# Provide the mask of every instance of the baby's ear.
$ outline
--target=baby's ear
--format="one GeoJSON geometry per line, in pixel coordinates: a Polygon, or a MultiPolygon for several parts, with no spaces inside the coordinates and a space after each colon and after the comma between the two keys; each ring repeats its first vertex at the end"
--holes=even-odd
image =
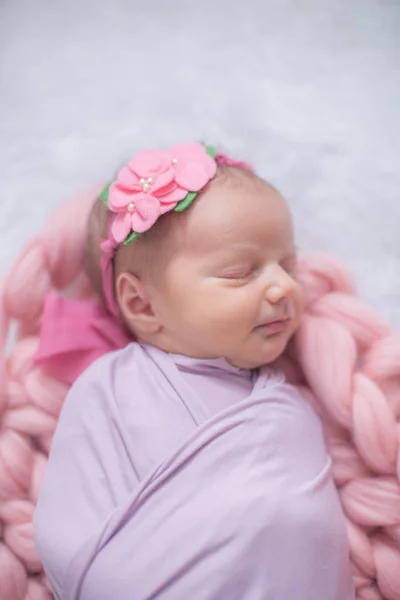
{"type": "Polygon", "coordinates": [[[145,339],[150,335],[157,333],[160,328],[160,324],[156,315],[153,310],[150,299],[147,287],[135,274],[124,272],[118,276],[116,283],[116,295],[119,307],[124,318],[126,324],[131,332],[137,337],[145,339]]]}

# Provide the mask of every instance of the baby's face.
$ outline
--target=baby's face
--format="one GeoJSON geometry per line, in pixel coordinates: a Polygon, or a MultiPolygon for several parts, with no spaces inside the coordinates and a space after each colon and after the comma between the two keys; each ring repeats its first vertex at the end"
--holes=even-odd
{"type": "Polygon", "coordinates": [[[223,357],[236,367],[253,368],[272,362],[282,353],[299,323],[302,305],[300,287],[295,278],[296,260],[291,215],[283,198],[266,183],[247,181],[224,182],[208,190],[198,203],[193,202],[184,233],[184,244],[168,263],[162,290],[153,297],[154,305],[164,324],[164,348],[174,352],[200,358],[223,357]]]}

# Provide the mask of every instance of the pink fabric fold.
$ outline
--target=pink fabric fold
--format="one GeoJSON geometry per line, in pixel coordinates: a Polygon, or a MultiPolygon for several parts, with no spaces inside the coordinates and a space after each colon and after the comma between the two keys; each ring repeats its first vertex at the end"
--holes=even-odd
{"type": "Polygon", "coordinates": [[[108,310],[113,317],[117,319],[119,315],[117,304],[115,298],[114,287],[113,259],[118,245],[110,236],[109,239],[102,241],[100,246],[102,251],[101,260],[102,285],[105,302],[108,310]]]}
{"type": "Polygon", "coordinates": [[[123,329],[119,321],[105,312],[100,303],[94,300],[75,300],[64,298],[56,294],[49,294],[46,299],[42,321],[39,348],[35,358],[35,364],[39,366],[53,377],[67,384],[71,384],[98,358],[108,352],[122,348],[133,340],[123,329]]]}

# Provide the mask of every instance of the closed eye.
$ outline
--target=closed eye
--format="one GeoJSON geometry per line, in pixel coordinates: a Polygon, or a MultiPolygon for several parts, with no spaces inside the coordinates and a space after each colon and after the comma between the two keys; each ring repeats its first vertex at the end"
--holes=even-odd
{"type": "Polygon", "coordinates": [[[231,271],[223,273],[220,277],[227,280],[241,282],[248,281],[246,280],[250,279],[254,271],[250,269],[245,269],[247,270],[235,271],[231,271]]]}

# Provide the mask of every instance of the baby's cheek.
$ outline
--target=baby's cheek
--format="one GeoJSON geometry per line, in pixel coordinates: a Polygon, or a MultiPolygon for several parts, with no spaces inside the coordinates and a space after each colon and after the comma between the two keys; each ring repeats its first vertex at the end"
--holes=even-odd
{"type": "Polygon", "coordinates": [[[214,324],[213,326],[221,332],[232,337],[240,336],[241,332],[245,331],[247,332],[255,326],[255,321],[257,317],[257,311],[254,310],[250,302],[238,302],[237,299],[229,299],[221,305],[214,306],[212,310],[212,320],[214,324]]]}
{"type": "Polygon", "coordinates": [[[195,287],[191,290],[190,311],[192,315],[197,321],[198,327],[210,330],[223,336],[232,338],[240,335],[240,331],[254,327],[254,322],[258,315],[259,310],[255,303],[255,295],[250,293],[246,288],[229,288],[214,280],[206,280],[199,286],[195,287]]]}

